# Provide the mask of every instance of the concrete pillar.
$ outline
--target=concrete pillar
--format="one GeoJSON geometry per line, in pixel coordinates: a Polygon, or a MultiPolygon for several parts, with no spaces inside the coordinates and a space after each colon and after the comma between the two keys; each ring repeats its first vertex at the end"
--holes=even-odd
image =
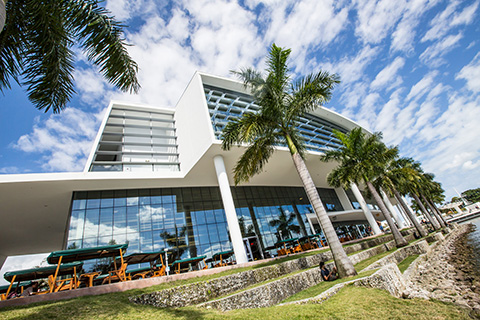
{"type": "Polygon", "coordinates": [[[345,210],[354,210],[354,209],[344,189],[342,188],[336,188],[334,189],[338,197],[340,202],[345,210]]]}
{"type": "Polygon", "coordinates": [[[379,227],[376,222],[376,221],[367,205],[367,204],[362,195],[356,184],[352,183],[351,185],[351,189],[356,199],[359,203],[371,228],[375,235],[381,234],[382,233],[379,227]]]}
{"type": "Polygon", "coordinates": [[[246,263],[248,261],[238,221],[229,182],[223,158],[220,154],[214,157],[214,163],[217,175],[218,182],[225,211],[230,235],[237,264],[246,263]]]}
{"type": "Polygon", "coordinates": [[[404,211],[402,206],[401,205],[397,203],[395,206],[395,208],[400,214],[403,219],[404,222],[406,226],[412,227],[413,226],[411,221],[410,220],[407,216],[407,215],[404,211]]]}
{"type": "MultiPolygon", "coordinates": [[[[406,198],[403,195],[402,197],[403,199],[408,208],[414,217],[417,217],[417,214],[414,212],[406,198]]],[[[427,219],[426,217],[423,218],[427,219]]],[[[422,215],[423,217],[423,212],[422,215]]]]}
{"type": "Polygon", "coordinates": [[[455,210],[459,213],[462,213],[462,211],[459,206],[454,206],[455,210]]]}
{"type": "Polygon", "coordinates": [[[383,200],[387,207],[387,208],[391,213],[394,219],[397,224],[398,228],[401,229],[405,228],[404,222],[403,221],[398,215],[390,201],[386,193],[381,189],[380,190],[382,197],[383,200]]]}

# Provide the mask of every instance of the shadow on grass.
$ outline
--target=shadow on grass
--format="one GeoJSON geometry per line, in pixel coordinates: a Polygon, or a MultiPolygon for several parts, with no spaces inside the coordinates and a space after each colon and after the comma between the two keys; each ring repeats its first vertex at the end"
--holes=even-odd
{"type": "Polygon", "coordinates": [[[135,319],[204,319],[208,311],[203,309],[195,308],[161,308],[148,305],[142,305],[131,303],[128,299],[132,292],[123,292],[96,296],[82,297],[69,300],[38,304],[21,307],[0,309],[0,319],[28,320],[33,319],[37,320],[48,319],[116,319],[120,320],[135,319]]]}

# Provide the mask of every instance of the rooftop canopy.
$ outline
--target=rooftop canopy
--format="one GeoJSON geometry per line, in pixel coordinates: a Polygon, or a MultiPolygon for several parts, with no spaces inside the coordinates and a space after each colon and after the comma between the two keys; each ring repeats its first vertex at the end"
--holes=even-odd
{"type": "Polygon", "coordinates": [[[57,264],[60,258],[63,257],[61,262],[69,262],[86,260],[117,256],[120,250],[124,250],[128,248],[128,244],[121,244],[119,245],[111,245],[95,247],[67,250],[55,251],[50,254],[47,258],[47,262],[51,264],[57,264]]]}

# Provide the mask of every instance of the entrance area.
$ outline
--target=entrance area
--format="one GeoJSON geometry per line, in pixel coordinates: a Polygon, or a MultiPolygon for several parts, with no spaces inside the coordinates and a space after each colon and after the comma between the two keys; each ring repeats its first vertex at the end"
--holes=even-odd
{"type": "Polygon", "coordinates": [[[253,261],[257,260],[264,259],[264,256],[261,248],[259,242],[260,244],[258,237],[256,236],[252,236],[244,238],[243,239],[243,240],[248,260],[249,261],[253,261]]]}

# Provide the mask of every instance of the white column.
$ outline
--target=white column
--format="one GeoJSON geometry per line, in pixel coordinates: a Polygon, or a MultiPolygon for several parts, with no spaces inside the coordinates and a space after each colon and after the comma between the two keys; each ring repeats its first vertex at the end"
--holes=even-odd
{"type": "Polygon", "coordinates": [[[217,175],[218,182],[225,211],[230,235],[237,264],[246,263],[248,261],[241,232],[238,221],[228,178],[223,159],[221,155],[214,156],[214,163],[217,175]]]}
{"type": "Polygon", "coordinates": [[[411,221],[410,220],[407,216],[407,215],[404,211],[403,207],[398,203],[394,206],[397,211],[398,212],[399,212],[406,226],[412,227],[413,226],[411,221]]]}
{"type": "Polygon", "coordinates": [[[454,206],[455,209],[458,213],[462,213],[462,211],[459,206],[455,205],[457,206],[454,206]]]}
{"type": "Polygon", "coordinates": [[[401,229],[405,228],[404,222],[403,221],[397,214],[386,193],[381,189],[380,190],[382,197],[383,200],[387,207],[387,208],[391,213],[396,222],[399,229],[401,229]]]}
{"type": "MultiPolygon", "coordinates": [[[[417,214],[414,212],[406,198],[403,195],[402,197],[408,209],[415,218],[417,217],[417,214]]],[[[423,217],[423,212],[422,215],[423,217]]],[[[426,217],[425,218],[426,220],[426,217]]]]}
{"type": "Polygon", "coordinates": [[[367,205],[367,204],[362,195],[356,184],[352,183],[351,185],[351,189],[356,199],[359,203],[364,213],[366,218],[369,223],[371,228],[375,235],[381,234],[382,233],[379,227],[376,222],[376,221],[367,205]]]}
{"type": "Polygon", "coordinates": [[[350,210],[354,210],[354,209],[344,189],[342,188],[336,188],[334,189],[337,195],[337,196],[345,211],[350,210]]]}

